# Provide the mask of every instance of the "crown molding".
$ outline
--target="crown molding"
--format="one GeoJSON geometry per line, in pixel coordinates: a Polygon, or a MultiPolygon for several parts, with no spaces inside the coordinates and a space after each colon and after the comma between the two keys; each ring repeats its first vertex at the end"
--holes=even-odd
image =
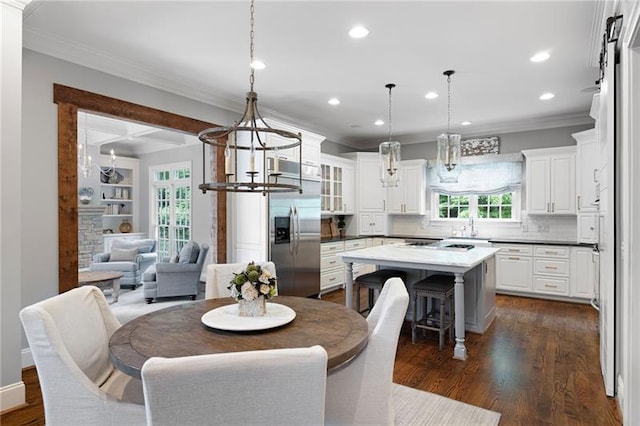
{"type": "Polygon", "coordinates": [[[4,4],[8,6],[13,7],[21,11],[23,11],[32,0],[1,0],[2,4],[4,4]]]}
{"type": "MultiPolygon", "coordinates": [[[[477,137],[491,135],[498,135],[521,132],[540,130],[581,125],[594,124],[594,120],[589,115],[589,111],[573,113],[519,120],[502,123],[489,123],[483,126],[475,126],[467,131],[463,132],[463,138],[477,137]]],[[[423,143],[435,143],[437,136],[443,131],[439,130],[417,134],[409,134],[393,137],[404,145],[423,143]]],[[[339,143],[343,145],[358,149],[368,149],[377,147],[380,141],[361,138],[349,140],[339,143]]]]}
{"type": "Polygon", "coordinates": [[[178,74],[160,73],[154,70],[142,67],[132,62],[123,59],[90,49],[61,37],[51,34],[46,34],[24,27],[23,47],[33,51],[112,75],[165,91],[179,95],[217,107],[234,112],[242,113],[244,109],[244,98],[231,99],[227,94],[204,91],[192,81],[178,74]]]}

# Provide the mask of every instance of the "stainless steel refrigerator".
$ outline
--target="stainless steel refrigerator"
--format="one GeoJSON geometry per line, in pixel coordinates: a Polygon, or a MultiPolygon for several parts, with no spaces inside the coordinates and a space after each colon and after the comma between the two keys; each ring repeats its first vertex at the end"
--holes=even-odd
{"type": "MultiPolygon", "coordinates": [[[[320,292],[320,182],[319,169],[314,166],[305,166],[303,177],[303,193],[270,193],[269,198],[269,239],[270,243],[269,258],[275,263],[278,282],[278,292],[281,295],[307,297],[317,296],[320,292]]],[[[281,159],[280,166],[281,170],[286,166],[281,159]]],[[[282,177],[278,179],[283,182],[288,178],[282,177]]],[[[297,180],[290,182],[296,184],[297,180]]]]}

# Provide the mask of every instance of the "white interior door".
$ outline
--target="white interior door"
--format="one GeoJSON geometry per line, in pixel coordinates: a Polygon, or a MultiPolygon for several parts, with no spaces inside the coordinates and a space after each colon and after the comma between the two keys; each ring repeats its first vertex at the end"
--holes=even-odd
{"type": "Polygon", "coordinates": [[[614,196],[615,192],[614,188],[615,116],[615,43],[608,43],[608,59],[603,80],[601,81],[600,90],[599,143],[600,149],[601,169],[599,240],[600,256],[600,359],[606,394],[610,396],[615,396],[615,259],[614,196]]]}

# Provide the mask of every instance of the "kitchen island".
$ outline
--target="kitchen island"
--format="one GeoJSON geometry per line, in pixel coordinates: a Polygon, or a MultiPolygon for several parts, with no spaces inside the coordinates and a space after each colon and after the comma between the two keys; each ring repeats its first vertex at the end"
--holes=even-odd
{"type": "MultiPolygon", "coordinates": [[[[478,328],[472,331],[484,332],[494,318],[495,290],[494,257],[500,248],[480,247],[474,247],[468,250],[460,250],[438,246],[415,246],[404,244],[378,246],[337,254],[346,265],[346,306],[353,308],[353,263],[375,264],[381,267],[388,267],[438,272],[449,272],[455,274],[455,327],[456,343],[454,349],[454,358],[464,360],[468,357],[465,345],[465,274],[475,279],[473,291],[467,295],[467,301],[475,305],[473,311],[478,318],[478,328]]],[[[413,283],[406,283],[409,291],[413,283]]]]}

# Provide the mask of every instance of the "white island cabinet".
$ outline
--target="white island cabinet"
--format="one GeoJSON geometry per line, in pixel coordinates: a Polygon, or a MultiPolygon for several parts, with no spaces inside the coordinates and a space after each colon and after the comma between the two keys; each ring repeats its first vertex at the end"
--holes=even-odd
{"type": "MultiPolygon", "coordinates": [[[[353,308],[353,286],[352,271],[354,263],[363,263],[395,268],[437,272],[447,272],[455,274],[455,326],[456,344],[454,350],[454,358],[464,361],[467,357],[465,342],[466,303],[474,306],[470,311],[475,311],[472,316],[477,322],[477,332],[483,332],[490,325],[495,315],[495,288],[494,257],[499,248],[477,247],[464,252],[444,249],[429,249],[413,246],[392,244],[366,248],[337,254],[346,265],[346,286],[345,291],[347,307],[353,308]],[[470,280],[468,285],[473,286],[466,290],[467,282],[466,278],[471,272],[476,280],[470,280]]],[[[409,291],[412,283],[408,283],[409,291]]]]}

